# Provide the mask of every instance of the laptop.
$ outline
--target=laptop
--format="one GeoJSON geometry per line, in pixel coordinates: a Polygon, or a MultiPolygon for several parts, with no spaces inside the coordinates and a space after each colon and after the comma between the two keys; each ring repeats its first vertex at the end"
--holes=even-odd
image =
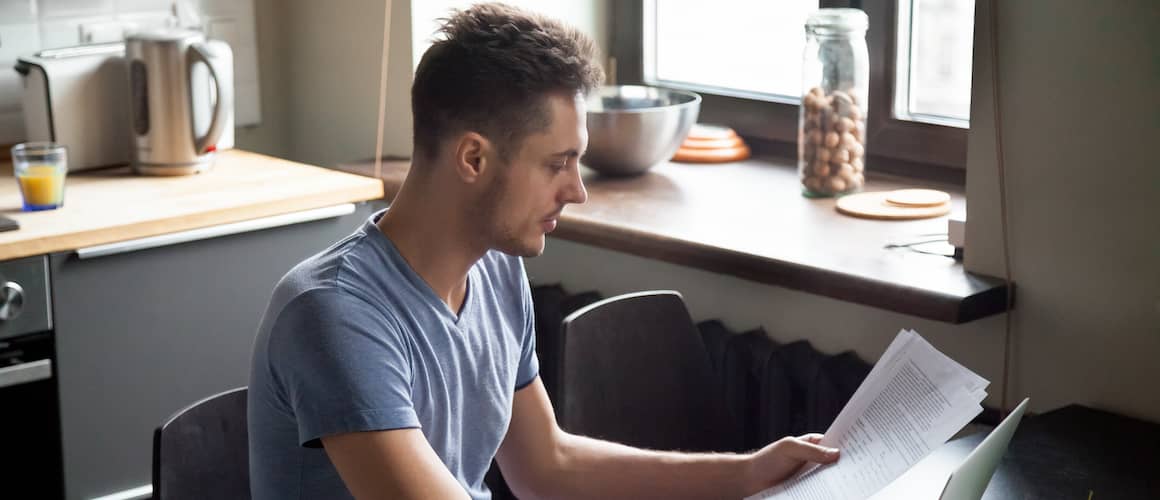
{"type": "Polygon", "coordinates": [[[1025,398],[966,458],[950,475],[938,500],[980,500],[988,485],[1029,403],[1029,398],[1025,398]]]}
{"type": "Polygon", "coordinates": [[[979,441],[976,437],[950,442],[934,451],[886,487],[871,497],[872,500],[920,499],[925,500],[979,500],[986,489],[1026,409],[1029,400],[1025,399],[987,436],[979,441]],[[972,448],[971,442],[980,443],[972,448]]]}

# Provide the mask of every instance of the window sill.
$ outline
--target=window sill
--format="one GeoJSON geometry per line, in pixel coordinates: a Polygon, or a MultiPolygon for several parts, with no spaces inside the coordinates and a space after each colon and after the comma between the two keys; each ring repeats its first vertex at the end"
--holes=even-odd
{"type": "MultiPolygon", "coordinates": [[[[961,323],[1004,312],[1006,287],[1002,280],[966,272],[961,263],[947,257],[886,248],[887,244],[917,241],[925,235],[946,233],[946,217],[914,221],[880,221],[856,219],[836,213],[833,199],[807,199],[801,196],[794,161],[776,157],[763,157],[742,162],[714,165],[667,163],[656,166],[646,175],[632,178],[605,178],[585,168],[584,178],[589,194],[588,203],[568,207],[560,218],[555,237],[847,301],[949,323],[961,323]]],[[[966,211],[962,188],[873,174],[867,180],[866,191],[916,187],[934,187],[951,193],[954,213],[966,211]]],[[[387,200],[396,194],[409,167],[409,162],[384,162],[382,174],[387,200]]],[[[340,165],[340,169],[369,176],[374,166],[370,163],[340,165]]]]}

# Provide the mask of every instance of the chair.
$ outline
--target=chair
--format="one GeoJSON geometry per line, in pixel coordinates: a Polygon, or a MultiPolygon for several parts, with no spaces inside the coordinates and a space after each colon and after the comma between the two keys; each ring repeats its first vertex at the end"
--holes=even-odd
{"type": "Polygon", "coordinates": [[[673,291],[650,291],[612,297],[580,309],[565,318],[562,330],[558,417],[563,428],[570,432],[652,449],[699,451],[725,450],[729,447],[727,435],[722,430],[725,422],[722,401],[715,387],[716,377],[702,339],[685,306],[680,294],[673,291]]]}
{"type": "Polygon", "coordinates": [[[197,402],[178,412],[155,430],[153,444],[153,487],[155,500],[210,499],[246,499],[250,497],[248,467],[247,387],[242,387],[223,392],[197,402]]]}

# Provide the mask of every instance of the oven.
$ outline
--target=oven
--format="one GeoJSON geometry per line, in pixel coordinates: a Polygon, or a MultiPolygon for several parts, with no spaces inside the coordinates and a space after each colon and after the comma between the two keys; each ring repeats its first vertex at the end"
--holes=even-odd
{"type": "Polygon", "coordinates": [[[57,383],[55,375],[51,304],[47,260],[44,255],[0,262],[0,444],[3,450],[0,457],[0,496],[7,498],[63,499],[62,453],[57,383]]]}

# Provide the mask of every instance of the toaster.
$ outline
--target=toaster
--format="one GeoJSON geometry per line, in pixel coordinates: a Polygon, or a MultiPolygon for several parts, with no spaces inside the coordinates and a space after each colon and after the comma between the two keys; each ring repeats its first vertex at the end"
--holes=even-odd
{"type": "Polygon", "coordinates": [[[69,152],[69,171],[125,164],[130,160],[131,146],[128,122],[128,81],[123,44],[118,42],[47,50],[17,60],[15,68],[23,80],[22,102],[26,137],[28,141],[50,141],[65,145],[69,152]]]}

